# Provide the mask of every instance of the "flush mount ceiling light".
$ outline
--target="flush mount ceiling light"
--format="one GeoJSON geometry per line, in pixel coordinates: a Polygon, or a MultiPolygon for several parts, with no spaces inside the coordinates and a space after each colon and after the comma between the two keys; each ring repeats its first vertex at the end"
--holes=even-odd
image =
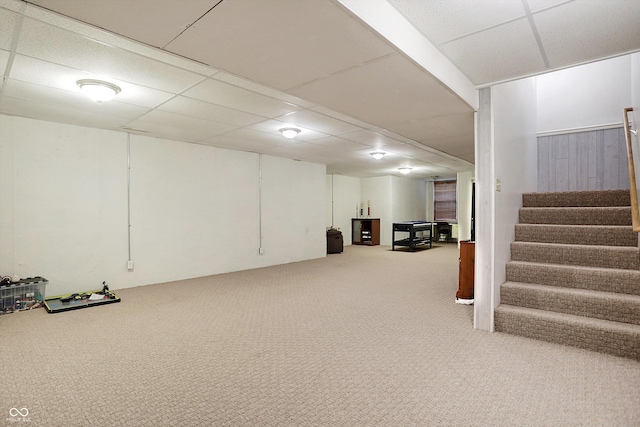
{"type": "Polygon", "coordinates": [[[297,135],[300,131],[300,129],[290,127],[288,128],[283,128],[279,130],[284,137],[288,139],[291,139],[297,136],[297,135]]]}
{"type": "Polygon", "coordinates": [[[383,158],[386,153],[382,152],[373,152],[369,154],[374,158],[374,159],[379,160],[383,158]]]}
{"type": "Polygon", "coordinates": [[[97,80],[85,79],[77,81],[77,84],[83,92],[90,98],[98,102],[102,102],[110,100],[121,91],[121,88],[108,82],[97,80]]]}
{"type": "Polygon", "coordinates": [[[399,172],[405,175],[410,173],[412,170],[412,168],[410,167],[400,167],[402,168],[398,168],[399,172]]]}

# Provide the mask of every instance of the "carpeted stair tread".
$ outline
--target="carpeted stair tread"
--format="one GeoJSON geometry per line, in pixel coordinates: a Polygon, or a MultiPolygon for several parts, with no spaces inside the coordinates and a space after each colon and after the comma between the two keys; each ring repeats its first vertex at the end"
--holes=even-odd
{"type": "Polygon", "coordinates": [[[508,305],[525,307],[556,312],[640,325],[640,296],[580,289],[576,289],[515,282],[505,282],[501,288],[501,302],[508,305]]]}
{"type": "Polygon", "coordinates": [[[515,241],[521,241],[547,243],[592,245],[611,246],[628,246],[637,247],[638,239],[637,234],[633,232],[632,226],[590,225],[528,224],[516,224],[515,229],[515,241]]]}
{"type": "Polygon", "coordinates": [[[528,242],[511,242],[511,259],[515,261],[524,261],[555,264],[589,266],[594,267],[628,269],[640,270],[640,249],[636,247],[602,246],[590,245],[575,245],[528,242]]]}
{"type": "Polygon", "coordinates": [[[640,270],[604,268],[555,264],[548,264],[523,261],[509,261],[506,266],[506,280],[511,281],[553,286],[585,289],[597,291],[623,293],[627,294],[640,295],[640,270]]]}
{"type": "Polygon", "coordinates": [[[555,224],[578,225],[613,225],[628,226],[632,224],[631,211],[631,207],[625,207],[524,207],[519,209],[519,224],[555,224]]]}
{"type": "Polygon", "coordinates": [[[640,326],[631,324],[591,318],[522,307],[502,304],[495,309],[495,330],[497,331],[560,344],[568,345],[629,358],[640,360],[640,326]]]}
{"type": "Polygon", "coordinates": [[[523,193],[523,207],[544,207],[548,206],[563,207],[592,206],[590,207],[601,206],[630,206],[630,194],[629,190],[603,190],[599,191],[581,191],[559,192],[533,193],[523,193]]]}

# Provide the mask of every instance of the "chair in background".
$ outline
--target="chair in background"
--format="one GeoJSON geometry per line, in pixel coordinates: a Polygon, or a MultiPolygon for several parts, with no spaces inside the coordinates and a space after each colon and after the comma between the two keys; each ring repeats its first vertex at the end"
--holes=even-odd
{"type": "Polygon", "coordinates": [[[451,238],[451,227],[449,223],[445,222],[438,222],[437,224],[437,228],[438,242],[449,242],[451,238]]]}

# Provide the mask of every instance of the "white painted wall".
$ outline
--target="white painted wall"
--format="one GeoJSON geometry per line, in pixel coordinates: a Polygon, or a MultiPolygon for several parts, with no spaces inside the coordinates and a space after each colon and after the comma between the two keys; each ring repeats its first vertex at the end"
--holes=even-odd
{"type": "Polygon", "coordinates": [[[461,172],[457,174],[457,201],[458,237],[458,241],[466,241],[471,239],[471,221],[472,199],[472,187],[474,176],[474,172],[461,172]]]}
{"type": "Polygon", "coordinates": [[[0,115],[0,199],[3,209],[0,224],[0,273],[26,276],[41,275],[50,280],[47,296],[97,288],[104,279],[114,289],[182,279],[321,257],[326,255],[325,218],[325,166],[262,155],[262,228],[264,255],[259,255],[260,204],[259,155],[139,136],[131,135],[131,247],[135,270],[127,272],[127,134],[0,115]]]}
{"type": "Polygon", "coordinates": [[[383,176],[383,177],[361,178],[361,195],[365,208],[365,215],[368,200],[371,206],[371,217],[376,218],[380,218],[380,241],[381,245],[391,245],[392,209],[392,176],[383,176]]]}
{"type": "Polygon", "coordinates": [[[425,212],[426,220],[433,221],[434,217],[434,181],[427,181],[425,184],[425,200],[426,210],[425,212]]]}
{"type": "MultiPolygon", "coordinates": [[[[333,193],[333,225],[342,231],[344,245],[352,245],[352,240],[351,219],[356,217],[356,208],[359,204],[361,199],[361,182],[360,178],[351,177],[340,175],[327,175],[328,194],[333,193]]],[[[328,226],[330,225],[331,211],[328,215],[329,219],[328,226]]],[[[329,204],[330,209],[332,204],[329,204]]]]}
{"type": "MultiPolygon", "coordinates": [[[[390,223],[411,220],[422,220],[426,219],[426,187],[425,182],[401,177],[391,176],[391,208],[392,214],[390,223]]],[[[392,227],[390,224],[390,233],[392,227]]]]}
{"type": "Polygon", "coordinates": [[[562,130],[617,124],[622,123],[622,109],[631,105],[631,55],[628,55],[558,71],[536,77],[537,83],[537,132],[550,132],[562,130]]]}
{"type": "Polygon", "coordinates": [[[478,113],[478,135],[476,145],[477,161],[476,180],[477,200],[476,261],[474,323],[476,328],[493,331],[493,312],[500,302],[500,287],[505,280],[505,265],[510,259],[510,245],[514,238],[514,227],[517,222],[518,209],[522,206],[522,192],[535,191],[537,179],[536,170],[536,80],[531,78],[498,85],[481,91],[481,109],[478,113]],[[496,179],[501,181],[501,191],[496,191],[496,179]]]}

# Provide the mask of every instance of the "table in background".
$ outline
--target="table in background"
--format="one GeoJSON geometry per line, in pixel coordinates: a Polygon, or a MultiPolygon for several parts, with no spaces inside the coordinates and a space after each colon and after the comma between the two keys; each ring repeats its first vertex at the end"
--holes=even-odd
{"type": "Polygon", "coordinates": [[[407,247],[412,251],[418,247],[422,247],[428,244],[429,248],[432,248],[433,233],[433,222],[427,221],[402,221],[404,222],[393,223],[392,238],[392,250],[395,250],[395,246],[400,246],[407,247]],[[408,238],[396,240],[396,232],[410,233],[408,238]]]}

